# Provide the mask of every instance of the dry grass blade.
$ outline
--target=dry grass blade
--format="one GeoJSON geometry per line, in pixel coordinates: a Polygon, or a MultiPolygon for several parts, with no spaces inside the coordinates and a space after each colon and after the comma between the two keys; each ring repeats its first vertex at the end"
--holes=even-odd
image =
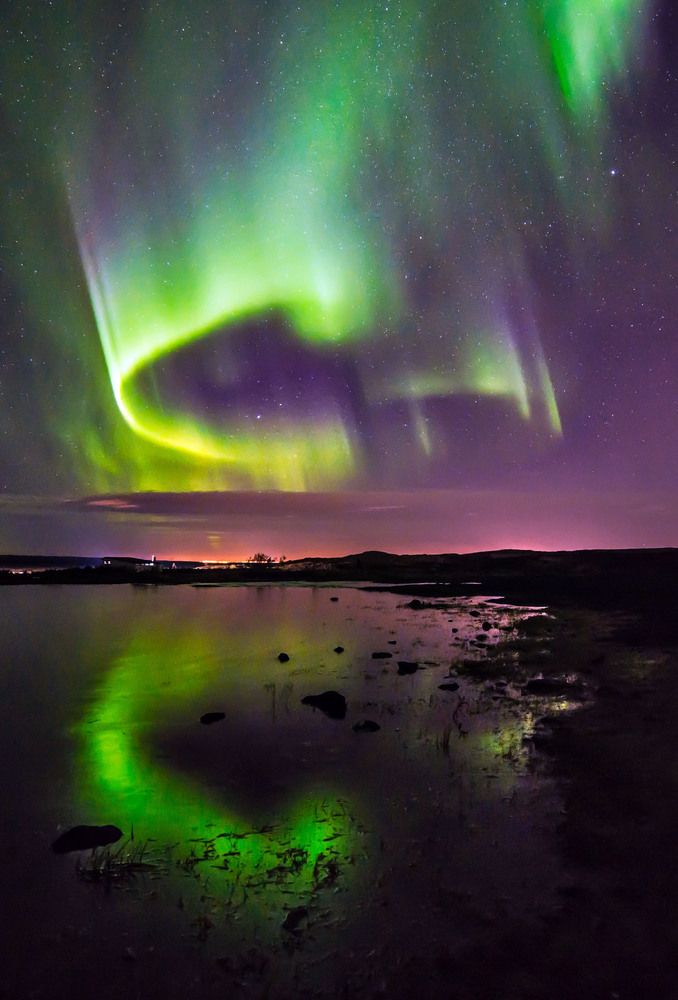
{"type": "Polygon", "coordinates": [[[142,874],[164,874],[168,868],[166,860],[150,852],[147,844],[136,844],[132,836],[122,844],[114,847],[110,846],[94,849],[84,856],[81,855],[76,863],[76,874],[85,881],[107,883],[136,877],[142,874]]]}

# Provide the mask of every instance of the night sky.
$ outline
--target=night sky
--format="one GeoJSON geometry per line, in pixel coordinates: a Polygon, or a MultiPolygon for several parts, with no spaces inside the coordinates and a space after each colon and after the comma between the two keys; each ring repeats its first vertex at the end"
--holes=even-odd
{"type": "Polygon", "coordinates": [[[0,552],[119,553],[235,559],[259,549],[292,557],[383,548],[393,551],[458,551],[502,547],[559,548],[678,545],[678,284],[678,17],[671,4],[632,0],[469,0],[155,3],[9,2],[0,3],[0,552]]]}

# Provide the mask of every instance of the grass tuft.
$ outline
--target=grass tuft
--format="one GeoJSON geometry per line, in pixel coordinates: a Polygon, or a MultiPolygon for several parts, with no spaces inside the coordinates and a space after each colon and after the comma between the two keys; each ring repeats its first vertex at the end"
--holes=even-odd
{"type": "Polygon", "coordinates": [[[135,843],[133,835],[120,845],[109,845],[91,850],[86,856],[80,855],[76,863],[76,874],[85,881],[92,882],[109,883],[132,878],[145,874],[161,875],[167,872],[167,864],[165,859],[150,851],[147,843],[135,843]]]}

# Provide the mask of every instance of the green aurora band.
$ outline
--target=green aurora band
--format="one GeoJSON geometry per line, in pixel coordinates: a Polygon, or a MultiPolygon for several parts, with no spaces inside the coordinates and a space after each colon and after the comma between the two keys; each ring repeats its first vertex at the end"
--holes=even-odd
{"type": "MultiPolygon", "coordinates": [[[[332,390],[291,407],[269,403],[270,385],[245,408],[230,410],[229,396],[243,378],[237,356],[214,361],[223,398],[219,408],[150,389],[167,359],[276,317],[313,359],[343,358],[352,367],[366,414],[404,412],[418,453],[444,465],[450,440],[463,429],[436,426],[429,404],[456,396],[494,397],[547,443],[563,433],[534,276],[534,261],[550,218],[557,214],[563,240],[574,247],[583,227],[606,224],[606,182],[598,168],[612,96],[624,90],[648,10],[632,0],[521,0],[472,8],[464,3],[344,3],[210,5],[196,12],[180,2],[140,5],[131,27],[90,14],[80,22],[42,23],[43,42],[52,31],[58,133],[45,139],[45,153],[62,179],[116,407],[62,435],[84,452],[87,481],[99,489],[327,489],[369,482],[370,451],[381,447],[383,431],[366,429],[332,390]]],[[[23,44],[34,59],[36,26],[23,44]]]]}

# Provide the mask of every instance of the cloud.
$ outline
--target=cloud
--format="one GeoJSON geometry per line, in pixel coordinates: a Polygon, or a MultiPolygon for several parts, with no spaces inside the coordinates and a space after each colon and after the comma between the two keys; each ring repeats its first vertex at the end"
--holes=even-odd
{"type": "Polygon", "coordinates": [[[93,499],[89,501],[89,506],[94,506],[105,507],[113,509],[137,509],[138,505],[116,497],[109,497],[105,498],[93,499]]]}

